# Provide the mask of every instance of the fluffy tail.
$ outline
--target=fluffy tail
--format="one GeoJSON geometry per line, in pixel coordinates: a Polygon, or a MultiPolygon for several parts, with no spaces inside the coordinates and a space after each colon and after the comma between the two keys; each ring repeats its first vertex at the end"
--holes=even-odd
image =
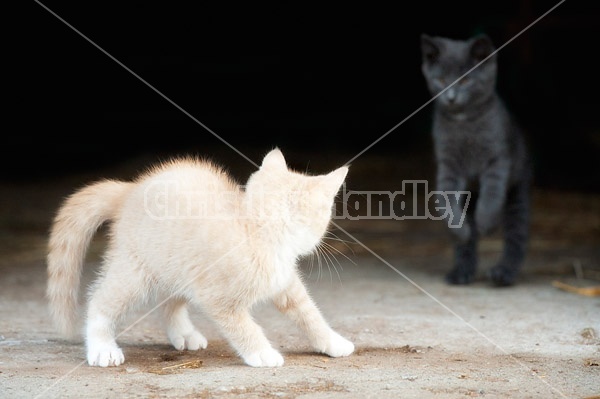
{"type": "Polygon", "coordinates": [[[121,203],[123,197],[129,190],[131,183],[106,180],[82,188],[67,198],[55,217],[50,234],[47,262],[48,279],[46,292],[52,317],[56,326],[63,335],[73,337],[77,323],[79,290],[82,268],[86,253],[91,240],[98,228],[105,222],[113,218],[121,203]]]}

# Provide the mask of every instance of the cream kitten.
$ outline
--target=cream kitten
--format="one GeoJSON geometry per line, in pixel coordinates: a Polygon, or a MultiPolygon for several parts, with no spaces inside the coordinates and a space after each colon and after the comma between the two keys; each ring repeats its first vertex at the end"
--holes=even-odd
{"type": "Polygon", "coordinates": [[[246,364],[257,367],[282,366],[283,356],[273,348],[250,314],[252,306],[261,301],[271,299],[279,310],[290,317],[304,331],[315,350],[333,357],[346,356],[354,352],[354,345],[331,329],[303,285],[296,263],[299,257],[312,253],[320,244],[330,222],[335,197],[349,169],[341,167],[325,175],[311,176],[289,170],[279,149],[274,149],[265,156],[259,170],[252,174],[245,187],[239,186],[221,169],[209,162],[190,159],[178,159],[159,165],[132,182],[105,180],[80,189],[66,200],[55,218],[49,241],[47,293],[53,318],[62,332],[72,334],[76,323],[80,276],[87,248],[97,229],[106,221],[111,221],[109,241],[100,275],[90,290],[85,335],[88,363],[93,366],[118,366],[124,362],[124,356],[116,341],[116,327],[131,306],[152,298],[162,305],[168,338],[176,349],[198,350],[207,346],[207,340],[193,325],[188,315],[187,304],[197,306],[213,319],[229,342],[246,364]]]}

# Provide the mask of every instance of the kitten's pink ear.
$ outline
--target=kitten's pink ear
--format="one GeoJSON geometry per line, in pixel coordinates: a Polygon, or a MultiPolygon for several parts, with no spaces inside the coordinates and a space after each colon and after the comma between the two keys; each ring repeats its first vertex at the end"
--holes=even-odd
{"type": "Polygon", "coordinates": [[[277,147],[268,153],[263,159],[261,166],[261,168],[270,168],[272,167],[281,169],[282,168],[287,169],[285,159],[281,151],[277,147]]]}
{"type": "Polygon", "coordinates": [[[331,195],[335,195],[338,191],[343,183],[347,175],[349,169],[345,165],[324,176],[325,184],[330,191],[331,195]]]}

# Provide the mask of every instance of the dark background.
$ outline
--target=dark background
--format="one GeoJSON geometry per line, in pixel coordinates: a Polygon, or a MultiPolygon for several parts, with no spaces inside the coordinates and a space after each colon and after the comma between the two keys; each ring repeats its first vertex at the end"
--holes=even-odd
{"type": "MultiPolygon", "coordinates": [[[[4,75],[14,93],[6,92],[10,106],[4,106],[7,120],[2,137],[2,179],[14,181],[30,181],[104,167],[142,155],[158,158],[182,153],[208,155],[217,147],[233,159],[241,156],[190,117],[187,113],[259,164],[260,154],[277,145],[285,151],[301,150],[327,159],[343,153],[343,163],[364,150],[430,99],[420,71],[420,33],[461,38],[486,31],[499,48],[555,5],[557,1],[526,1],[382,3],[352,3],[326,6],[284,2],[275,5],[195,4],[128,2],[124,4],[88,3],[30,2],[22,26],[14,32],[17,56],[4,61],[15,70],[4,75]]],[[[593,2],[567,0],[500,51],[498,90],[527,130],[535,165],[537,186],[557,189],[600,192],[598,160],[600,153],[600,70],[598,60],[600,29],[598,9],[593,2]]],[[[431,105],[425,107],[353,161],[355,165],[374,153],[400,159],[410,157],[430,164],[432,156],[429,129],[431,105]]]]}

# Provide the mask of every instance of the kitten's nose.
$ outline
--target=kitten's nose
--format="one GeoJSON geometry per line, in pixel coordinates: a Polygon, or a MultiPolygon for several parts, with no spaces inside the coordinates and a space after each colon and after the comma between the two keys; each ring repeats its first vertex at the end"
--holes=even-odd
{"type": "Polygon", "coordinates": [[[447,99],[449,103],[453,103],[455,101],[456,97],[456,92],[454,88],[452,87],[445,92],[446,96],[447,99]]]}

